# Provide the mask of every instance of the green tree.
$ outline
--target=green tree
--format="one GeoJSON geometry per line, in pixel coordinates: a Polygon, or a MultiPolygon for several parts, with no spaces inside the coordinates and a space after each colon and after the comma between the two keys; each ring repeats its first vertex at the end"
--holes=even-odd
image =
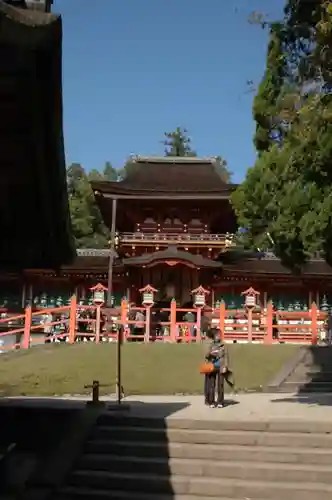
{"type": "Polygon", "coordinates": [[[102,180],[105,177],[96,170],[93,170],[87,175],[83,168],[78,164],[72,164],[67,170],[67,176],[69,199],[69,203],[74,236],[77,248],[108,248],[109,232],[103,221],[99,210],[96,204],[93,192],[90,185],[90,181],[98,179],[102,180]]]}
{"type": "Polygon", "coordinates": [[[222,179],[225,183],[231,183],[232,173],[228,168],[227,163],[227,161],[220,156],[215,157],[217,168],[222,179]]]}
{"type": "Polygon", "coordinates": [[[103,172],[103,176],[104,180],[111,181],[117,181],[119,177],[119,170],[116,170],[112,165],[110,162],[106,162],[104,168],[103,172]]]}
{"type": "Polygon", "coordinates": [[[194,157],[198,155],[194,152],[191,147],[191,139],[188,135],[187,130],[180,127],[177,127],[174,131],[170,132],[165,132],[164,136],[165,156],[169,156],[182,157],[189,156],[194,157]]]}
{"type": "Polygon", "coordinates": [[[259,86],[257,95],[254,100],[253,109],[253,115],[256,122],[256,132],[254,138],[254,143],[258,153],[268,150],[275,141],[276,137],[280,139],[283,132],[282,121],[277,111],[278,103],[284,82],[285,70],[285,59],[282,50],[282,38],[283,30],[279,23],[271,26],[265,74],[259,86]]]}
{"type": "MultiPolygon", "coordinates": [[[[278,43],[270,41],[267,67],[262,84],[254,105],[254,113],[257,123],[255,142],[259,155],[254,167],[249,169],[244,182],[233,195],[232,200],[240,225],[247,229],[245,236],[248,245],[264,249],[273,247],[274,252],[285,264],[293,269],[300,269],[305,261],[318,252],[332,264],[332,172],[331,168],[332,154],[332,100],[331,85],[332,7],[331,2],[307,2],[299,0],[289,0],[286,5],[284,20],[279,24],[278,43]],[[281,64],[276,78],[271,78],[271,71],[276,71],[276,66],[271,64],[271,54],[273,50],[281,64]]],[[[271,30],[272,39],[277,34],[271,30]]]]}

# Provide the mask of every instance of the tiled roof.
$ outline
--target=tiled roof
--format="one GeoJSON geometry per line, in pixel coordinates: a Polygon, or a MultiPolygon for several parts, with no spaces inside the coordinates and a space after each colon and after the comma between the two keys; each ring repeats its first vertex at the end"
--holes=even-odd
{"type": "MultiPolygon", "coordinates": [[[[228,264],[224,263],[224,268],[225,272],[248,275],[255,273],[255,274],[278,275],[290,275],[294,274],[290,269],[285,267],[278,258],[272,256],[270,257],[266,256],[261,259],[254,258],[246,259],[240,259],[232,264],[228,264]]],[[[327,264],[323,259],[312,259],[305,264],[302,271],[298,276],[332,276],[332,267],[327,264]]]]}
{"type": "Polygon", "coordinates": [[[134,193],[145,193],[149,192],[160,193],[183,193],[222,194],[227,195],[237,186],[225,183],[222,179],[220,165],[214,158],[170,157],[138,157],[133,158],[128,171],[127,177],[123,180],[118,182],[97,181],[91,183],[94,190],[104,193],[124,194],[129,192],[134,193]]]}

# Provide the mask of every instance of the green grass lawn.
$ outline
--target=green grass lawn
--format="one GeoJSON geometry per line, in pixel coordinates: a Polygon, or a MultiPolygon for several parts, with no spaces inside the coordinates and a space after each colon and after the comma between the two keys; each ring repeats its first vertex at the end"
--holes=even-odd
{"type": "MultiPolygon", "coordinates": [[[[0,394],[4,396],[25,395],[39,396],[90,393],[91,389],[84,389],[84,384],[90,384],[94,378],[102,384],[110,384],[101,391],[109,394],[115,392],[116,362],[116,344],[89,344],[81,343],[70,346],[57,344],[34,347],[27,351],[22,350],[0,355],[0,394]]],[[[122,382],[126,395],[147,395],[198,394],[202,393],[203,379],[199,372],[199,365],[203,361],[206,346],[202,344],[183,345],[179,344],[149,344],[129,343],[122,346],[122,382]]],[[[235,374],[236,387],[238,391],[258,390],[266,385],[277,373],[285,362],[296,353],[298,347],[291,345],[243,345],[236,344],[229,347],[231,366],[235,374]]]]}

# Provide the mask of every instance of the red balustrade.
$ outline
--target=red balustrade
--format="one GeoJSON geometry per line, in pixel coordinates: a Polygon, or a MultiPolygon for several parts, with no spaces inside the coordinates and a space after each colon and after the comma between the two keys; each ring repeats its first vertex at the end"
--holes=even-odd
{"type": "Polygon", "coordinates": [[[275,310],[270,302],[263,311],[253,311],[249,316],[246,310],[228,310],[223,302],[218,309],[211,310],[196,308],[188,309],[178,308],[175,300],[171,301],[169,308],[157,309],[150,307],[130,307],[126,299],[122,300],[121,307],[117,309],[109,309],[99,306],[79,306],[74,295],[68,306],[48,308],[33,312],[29,305],[22,314],[0,319],[0,340],[11,339],[6,345],[0,345],[0,352],[17,348],[27,348],[44,342],[65,341],[71,344],[78,341],[108,342],[118,340],[120,330],[123,330],[123,341],[143,341],[147,343],[156,341],[185,343],[200,342],[205,334],[201,327],[202,314],[209,317],[208,323],[220,328],[222,337],[225,342],[248,342],[272,344],[282,343],[317,344],[326,333],[327,325],[327,314],[319,311],[315,303],[312,303],[310,310],[292,312],[275,310]],[[196,321],[186,321],[177,319],[189,312],[193,313],[196,321]],[[45,321],[46,315],[52,315],[52,321],[45,321]]]}

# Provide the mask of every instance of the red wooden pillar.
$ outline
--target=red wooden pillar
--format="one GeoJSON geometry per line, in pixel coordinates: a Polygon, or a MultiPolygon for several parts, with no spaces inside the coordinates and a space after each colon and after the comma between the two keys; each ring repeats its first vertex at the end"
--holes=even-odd
{"type": "Polygon", "coordinates": [[[24,333],[22,347],[22,348],[27,349],[30,347],[30,337],[32,318],[32,309],[30,305],[28,305],[25,310],[25,314],[24,333]]]}
{"type": "Polygon", "coordinates": [[[266,333],[264,338],[266,344],[272,344],[273,340],[273,305],[272,301],[268,301],[267,305],[266,318],[266,333]]]}
{"type": "Polygon", "coordinates": [[[170,338],[171,342],[176,342],[177,327],[176,322],[176,314],[177,304],[175,299],[172,299],[170,306],[170,338]]]}
{"type": "Polygon", "coordinates": [[[77,303],[76,294],[71,297],[70,309],[69,326],[69,334],[68,343],[72,345],[75,341],[76,323],[77,303]]]}
{"type": "Polygon", "coordinates": [[[312,333],[311,341],[312,345],[316,345],[318,342],[318,327],[317,320],[318,308],[316,302],[311,303],[311,335],[312,333]]]}
{"type": "Polygon", "coordinates": [[[225,337],[225,321],[226,309],[225,302],[223,301],[221,301],[219,311],[219,327],[220,331],[221,341],[224,341],[225,337]]]}

